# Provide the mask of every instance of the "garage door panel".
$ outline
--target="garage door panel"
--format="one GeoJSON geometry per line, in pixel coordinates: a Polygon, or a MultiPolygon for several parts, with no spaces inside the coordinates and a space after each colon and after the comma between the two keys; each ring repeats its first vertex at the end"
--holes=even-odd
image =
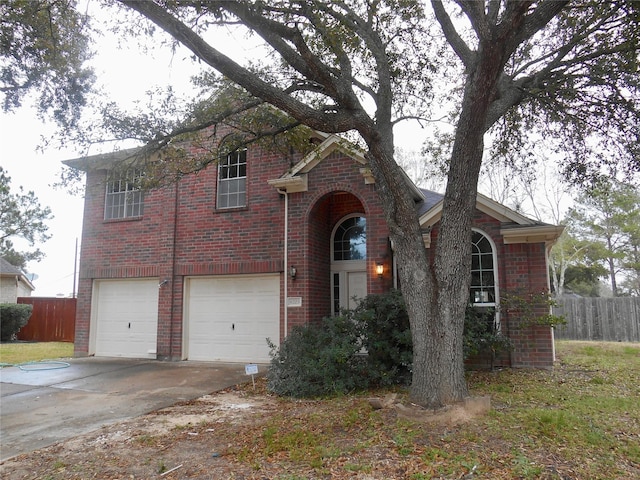
{"type": "Polygon", "coordinates": [[[186,318],[188,335],[186,343],[187,357],[192,360],[252,362],[269,362],[269,352],[265,338],[269,338],[278,345],[279,337],[280,298],[279,275],[266,276],[193,278],[188,280],[186,311],[186,318]]]}
{"type": "Polygon", "coordinates": [[[157,310],[158,306],[158,294],[157,279],[146,279],[144,280],[110,280],[96,281],[94,288],[94,300],[96,304],[93,321],[96,329],[95,342],[95,356],[114,356],[132,358],[155,358],[158,320],[157,310]]]}

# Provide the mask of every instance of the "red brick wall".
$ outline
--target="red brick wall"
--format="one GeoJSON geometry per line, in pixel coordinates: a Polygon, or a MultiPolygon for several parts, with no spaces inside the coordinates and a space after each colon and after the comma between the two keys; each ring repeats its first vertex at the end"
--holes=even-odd
{"type": "MultiPolygon", "coordinates": [[[[505,279],[506,290],[512,294],[526,297],[530,294],[548,293],[548,271],[546,263],[545,246],[543,242],[533,244],[514,244],[505,246],[505,279]]],[[[513,367],[549,368],[553,366],[553,341],[551,328],[543,326],[523,326],[521,318],[514,314],[508,317],[508,333],[514,343],[514,348],[511,361],[513,367]]],[[[534,306],[534,312],[538,316],[548,313],[548,307],[543,303],[534,306]]]]}
{"type": "MultiPolygon", "coordinates": [[[[293,308],[288,309],[291,321],[290,325],[298,325],[319,320],[331,313],[330,268],[330,238],[334,224],[332,212],[333,202],[333,195],[329,194],[316,202],[308,214],[306,225],[299,218],[293,223],[296,233],[292,232],[290,245],[293,249],[290,256],[291,261],[299,262],[303,270],[301,279],[305,282],[295,282],[290,293],[293,296],[302,296],[308,307],[303,309],[293,308]]],[[[304,215],[301,197],[298,201],[296,210],[299,214],[304,215]]],[[[362,211],[362,207],[358,205],[353,211],[362,211]]]]}
{"type": "Polygon", "coordinates": [[[335,152],[308,173],[309,191],[290,195],[289,236],[289,263],[298,266],[298,277],[289,286],[289,295],[303,297],[303,308],[289,308],[289,326],[319,321],[331,313],[330,268],[330,246],[331,234],[338,222],[348,215],[356,213],[364,214],[367,220],[367,265],[369,293],[380,293],[391,286],[390,268],[386,267],[388,279],[381,280],[376,277],[373,266],[378,261],[387,260],[390,265],[390,251],[388,245],[389,232],[383,217],[374,185],[366,185],[360,170],[362,164],[335,152]]]}
{"type": "MultiPolygon", "coordinates": [[[[309,172],[309,191],[289,195],[288,261],[298,269],[296,280],[282,274],[284,267],[284,196],[266,182],[278,177],[288,169],[291,160],[281,155],[265,153],[258,149],[250,149],[247,154],[247,207],[216,210],[217,168],[213,165],[198,174],[185,177],[177,184],[149,192],[145,196],[144,214],[141,218],[113,221],[103,220],[106,171],[88,172],[81,257],[78,309],[76,320],[76,355],[88,354],[92,283],[94,279],[152,277],[170,282],[159,289],[157,354],[159,358],[178,359],[182,356],[183,286],[184,276],[281,272],[281,282],[288,281],[289,295],[302,297],[302,308],[288,308],[288,326],[316,321],[331,313],[329,267],[330,235],[337,221],[351,213],[364,213],[367,217],[369,265],[374,265],[376,261],[390,258],[386,225],[382,217],[374,185],[365,185],[358,162],[334,153],[309,172]]],[[[391,283],[377,278],[370,267],[369,292],[380,292],[391,283]]],[[[283,323],[285,298],[281,298],[281,327],[283,323]]]]}

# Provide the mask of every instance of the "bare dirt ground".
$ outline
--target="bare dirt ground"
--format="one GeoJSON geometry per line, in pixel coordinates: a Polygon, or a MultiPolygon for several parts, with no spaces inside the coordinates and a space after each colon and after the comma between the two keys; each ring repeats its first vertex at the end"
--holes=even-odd
{"type": "MultiPolygon", "coordinates": [[[[346,397],[333,401],[295,400],[278,398],[267,393],[264,380],[260,380],[256,391],[248,384],[175,405],[131,420],[110,425],[93,432],[7,461],[0,465],[0,477],[5,480],[30,479],[185,479],[271,479],[344,478],[381,479],[408,478],[413,468],[408,454],[397,447],[406,441],[390,437],[398,433],[386,435],[384,425],[396,425],[399,416],[390,404],[373,407],[367,397],[346,397]]],[[[411,441],[408,433],[407,449],[411,441]]]]}
{"type": "Polygon", "coordinates": [[[260,422],[278,409],[278,401],[274,397],[253,395],[249,397],[244,390],[228,390],[163,409],[126,421],[106,426],[98,430],[43,449],[33,453],[19,456],[0,464],[0,477],[6,480],[19,479],[94,478],[112,479],[119,478],[252,478],[238,472],[239,468],[229,457],[229,452],[235,450],[239,444],[234,432],[236,426],[260,422]]]}

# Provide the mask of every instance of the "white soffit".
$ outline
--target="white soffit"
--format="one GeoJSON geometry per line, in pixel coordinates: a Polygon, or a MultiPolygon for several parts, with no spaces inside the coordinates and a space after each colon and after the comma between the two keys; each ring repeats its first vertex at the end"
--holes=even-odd
{"type": "Polygon", "coordinates": [[[304,192],[308,190],[308,177],[305,173],[301,175],[292,177],[283,177],[275,179],[270,180],[269,179],[267,183],[277,189],[285,190],[290,193],[304,192]]]}
{"type": "Polygon", "coordinates": [[[500,230],[500,233],[503,237],[504,244],[533,243],[542,243],[553,244],[562,233],[565,227],[564,226],[546,225],[534,225],[536,226],[526,227],[504,228],[500,230]]]}

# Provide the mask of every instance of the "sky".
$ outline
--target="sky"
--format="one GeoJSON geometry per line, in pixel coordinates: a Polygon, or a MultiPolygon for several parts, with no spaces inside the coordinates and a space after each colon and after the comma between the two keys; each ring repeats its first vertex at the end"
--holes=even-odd
{"type": "MultiPolygon", "coordinates": [[[[80,157],[80,153],[72,148],[62,149],[48,148],[41,152],[36,149],[41,143],[41,137],[52,137],[55,131],[54,127],[39,120],[33,108],[27,104],[14,113],[0,113],[0,164],[11,178],[12,193],[17,193],[20,185],[27,191],[34,191],[41,205],[50,207],[54,218],[47,223],[51,237],[46,243],[37,245],[47,256],[39,262],[30,262],[27,266],[28,273],[37,275],[33,282],[35,287],[34,296],[69,296],[73,293],[75,264],[76,240],[81,243],[83,200],[82,196],[74,196],[61,189],[52,186],[59,178],[63,160],[80,157]]],[[[144,93],[155,85],[174,84],[186,85],[189,76],[180,60],[161,51],[152,56],[144,55],[133,47],[124,50],[118,47],[113,35],[95,38],[97,55],[91,62],[101,86],[110,97],[125,105],[131,105],[134,100],[144,98],[144,93]]],[[[18,248],[21,244],[20,239],[13,239],[18,248]]]]}
{"type": "MultiPolygon", "coordinates": [[[[83,200],[79,197],[74,197],[61,190],[57,190],[50,186],[56,179],[61,166],[60,161],[70,157],[70,152],[51,150],[40,153],[34,151],[42,135],[52,135],[53,129],[35,120],[33,112],[28,109],[23,109],[15,114],[0,114],[0,164],[11,178],[12,193],[18,193],[18,187],[22,186],[25,191],[34,191],[41,205],[50,207],[55,218],[47,223],[52,238],[45,243],[37,246],[46,253],[45,259],[38,263],[32,261],[28,266],[28,272],[40,276],[32,281],[37,288],[33,295],[44,296],[69,295],[73,289],[75,242],[81,235],[83,200]]],[[[18,239],[13,239],[17,247],[22,246],[18,239]]]]}

